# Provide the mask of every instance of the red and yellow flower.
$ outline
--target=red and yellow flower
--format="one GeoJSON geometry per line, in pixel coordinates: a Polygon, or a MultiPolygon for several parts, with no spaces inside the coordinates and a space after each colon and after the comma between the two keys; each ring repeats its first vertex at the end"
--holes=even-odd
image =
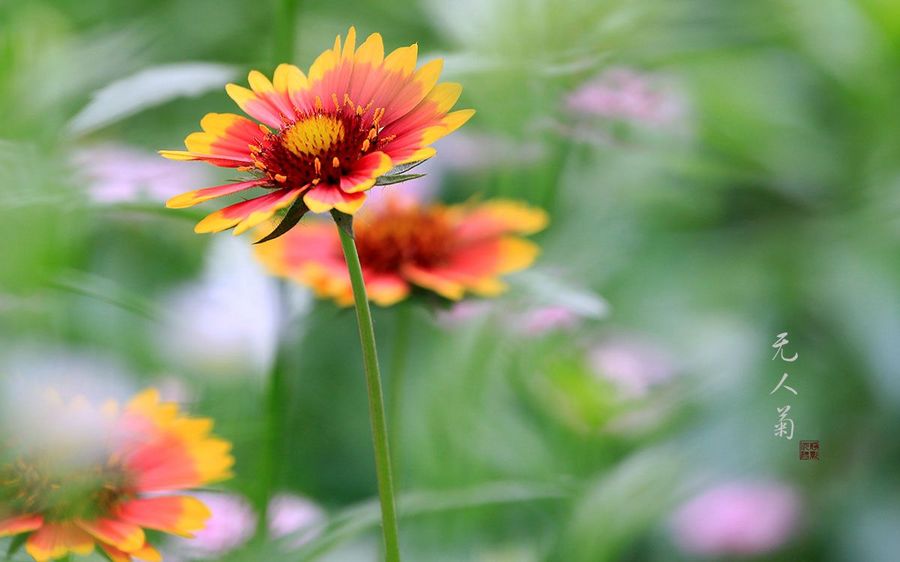
{"type": "Polygon", "coordinates": [[[196,233],[219,232],[233,227],[236,235],[269,220],[277,211],[289,207],[300,197],[310,211],[321,213],[334,209],[351,215],[358,210],[378,178],[396,166],[424,160],[436,154],[430,144],[464,124],[475,112],[471,110],[450,111],[461,94],[460,84],[438,82],[443,60],[435,59],[416,69],[417,45],[400,48],[385,56],[381,35],[373,33],[357,48],[355,30],[351,27],[343,43],[338,35],[333,48],[319,55],[306,74],[289,63],[278,66],[271,81],[259,71],[249,72],[249,89],[229,83],[225,91],[254,121],[235,114],[208,113],[201,121],[202,132],[193,133],[185,139],[186,151],[163,150],[160,154],[174,160],[200,160],[215,165],[254,173],[245,181],[188,192],[167,201],[170,208],[188,207],[204,201],[261,187],[267,192],[216,211],[196,225],[196,233]]]}
{"type": "MultiPolygon", "coordinates": [[[[484,296],[495,296],[507,288],[500,279],[502,275],[526,268],[534,261],[539,252],[537,245],[516,235],[532,234],[541,230],[548,224],[545,211],[521,203],[504,200],[448,206],[437,204],[421,204],[409,198],[387,197],[383,203],[360,213],[355,228],[355,238],[369,298],[378,305],[388,306],[406,298],[414,287],[424,288],[450,300],[458,300],[468,293],[484,296]]],[[[258,257],[272,273],[311,287],[319,297],[334,299],[342,307],[353,303],[353,293],[338,234],[334,225],[324,221],[312,221],[295,228],[282,237],[255,246],[258,257]]]]}
{"type": "Polygon", "coordinates": [[[82,398],[65,404],[57,398],[46,406],[66,413],[53,420],[83,419],[86,409],[102,420],[104,431],[91,432],[92,447],[41,443],[12,438],[6,440],[0,463],[0,537],[28,533],[24,548],[38,562],[62,559],[70,553],[86,555],[99,546],[113,562],[125,562],[137,558],[147,561],[162,560],[159,552],[147,542],[145,528],[188,537],[203,528],[211,513],[201,501],[180,492],[229,477],[233,462],[229,443],[211,436],[212,420],[183,417],[175,404],[161,403],[157,391],[149,390],[139,395],[122,408],[112,401],[94,409],[82,398]]]}

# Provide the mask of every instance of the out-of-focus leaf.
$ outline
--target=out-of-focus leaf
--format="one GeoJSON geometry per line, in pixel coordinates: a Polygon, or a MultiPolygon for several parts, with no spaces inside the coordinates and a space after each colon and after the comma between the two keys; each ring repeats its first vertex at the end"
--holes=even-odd
{"type": "Polygon", "coordinates": [[[223,86],[237,74],[234,67],[220,64],[197,62],[156,66],[139,72],[124,79],[113,82],[95,93],[92,100],[69,122],[68,129],[72,134],[81,135],[110,124],[149,108],[182,97],[193,97],[223,86]]]}
{"type": "Polygon", "coordinates": [[[623,548],[654,524],[655,518],[673,505],[684,491],[672,483],[680,481],[684,467],[684,456],[668,445],[649,449],[645,449],[619,465],[612,472],[604,474],[582,494],[574,512],[559,553],[554,559],[570,562],[598,562],[619,560],[623,548]]]}

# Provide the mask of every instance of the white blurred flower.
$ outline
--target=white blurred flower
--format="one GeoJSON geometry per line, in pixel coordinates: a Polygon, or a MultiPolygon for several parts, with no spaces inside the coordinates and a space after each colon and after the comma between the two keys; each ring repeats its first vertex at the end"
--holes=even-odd
{"type": "Polygon", "coordinates": [[[245,243],[234,238],[220,237],[213,241],[204,274],[198,281],[177,289],[164,298],[165,310],[163,325],[157,336],[162,354],[189,372],[200,372],[223,377],[239,375],[260,375],[268,372],[277,350],[278,334],[285,312],[281,307],[276,281],[264,273],[252,255],[252,249],[245,243]]]}
{"type": "Polygon", "coordinates": [[[200,167],[186,166],[161,158],[157,154],[118,144],[104,144],[77,149],[71,158],[77,177],[95,203],[106,204],[146,201],[162,203],[171,197],[185,191],[186,186],[203,185],[212,181],[211,174],[200,167]]]}
{"type": "Polygon", "coordinates": [[[132,394],[134,388],[124,367],[106,356],[69,350],[51,349],[35,344],[21,344],[0,357],[0,427],[15,428],[21,452],[48,452],[71,463],[90,463],[105,452],[105,442],[97,436],[112,434],[114,427],[110,425],[110,417],[103,414],[97,406],[112,398],[123,398],[132,394]]]}

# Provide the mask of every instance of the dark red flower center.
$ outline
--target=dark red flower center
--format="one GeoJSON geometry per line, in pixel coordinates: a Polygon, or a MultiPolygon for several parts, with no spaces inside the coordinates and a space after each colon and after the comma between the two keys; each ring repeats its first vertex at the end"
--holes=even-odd
{"type": "Polygon", "coordinates": [[[339,185],[341,176],[348,174],[357,160],[379,146],[379,122],[385,111],[356,105],[347,97],[342,106],[334,96],[334,108],[325,108],[319,98],[313,111],[305,112],[297,109],[294,120],[286,120],[278,132],[268,132],[258,146],[250,146],[255,165],[275,186],[297,188],[310,184],[316,185],[322,182],[339,185]]]}
{"type": "Polygon", "coordinates": [[[423,208],[419,207],[405,207],[391,204],[376,215],[360,219],[356,232],[356,240],[361,262],[363,266],[374,271],[387,272],[397,271],[405,264],[412,264],[423,267],[429,267],[441,264],[451,255],[454,241],[452,225],[446,209],[442,207],[423,208]]]}

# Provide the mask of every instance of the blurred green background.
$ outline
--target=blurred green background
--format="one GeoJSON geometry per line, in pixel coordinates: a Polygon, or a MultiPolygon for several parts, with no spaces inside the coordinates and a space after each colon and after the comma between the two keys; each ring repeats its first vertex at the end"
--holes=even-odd
{"type": "Polygon", "coordinates": [[[301,3],[294,18],[284,2],[221,0],[0,0],[0,360],[7,374],[38,377],[51,362],[59,377],[122,394],[153,385],[217,422],[218,432],[236,444],[237,475],[220,489],[241,496],[261,514],[270,492],[291,492],[320,506],[299,546],[265,540],[263,533],[205,556],[211,560],[379,560],[374,474],[360,353],[353,313],[265,277],[254,264],[246,240],[193,234],[199,212],[166,210],[165,197],[231,177],[201,163],[171,167],[152,151],[178,147],[206,111],[236,111],[222,87],[254,68],[270,73],[281,60],[285,34],[294,36],[291,61],[304,69],[352,24],[362,36],[380,31],[388,50],[417,41],[422,57],[445,56],[445,78],[465,85],[460,107],[476,107],[477,116],[458,133],[440,142],[428,177],[397,188],[435,192],[439,200],[514,197],[548,209],[552,225],[536,239],[544,250],[535,267],[510,279],[512,291],[498,299],[457,305],[418,300],[375,312],[394,435],[405,559],[414,561],[575,562],[712,559],[894,561],[900,551],[900,441],[900,115],[900,4],[889,0],[602,0],[461,0],[301,3]],[[789,403],[794,439],[775,437],[776,408],[789,403]],[[773,358],[776,334],[787,331],[793,364],[773,358]],[[820,461],[799,461],[800,439],[820,441],[820,461]],[[773,389],[785,371],[797,395],[773,389]],[[274,377],[283,385],[274,400],[267,391],[274,377]]]}

